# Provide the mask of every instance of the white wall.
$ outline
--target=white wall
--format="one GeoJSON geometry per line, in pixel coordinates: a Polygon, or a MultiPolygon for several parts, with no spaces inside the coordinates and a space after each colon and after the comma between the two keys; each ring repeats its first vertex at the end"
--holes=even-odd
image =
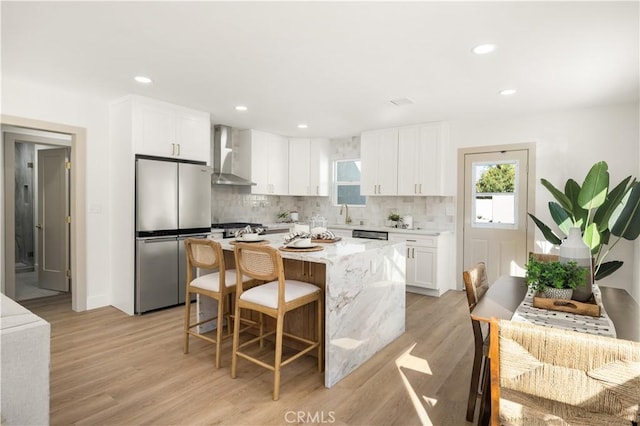
{"type": "Polygon", "coordinates": [[[109,180],[108,158],[109,154],[108,137],[108,104],[106,100],[81,94],[66,92],[58,89],[2,78],[2,114],[81,127],[87,129],[86,154],[86,195],[88,210],[86,220],[87,251],[86,255],[87,263],[86,301],[88,309],[109,305],[110,301],[109,236],[108,218],[109,214],[108,192],[109,180]]]}
{"type": "MultiPolygon", "coordinates": [[[[573,178],[581,184],[591,166],[598,161],[604,160],[609,164],[610,182],[616,184],[629,175],[640,177],[639,157],[639,111],[638,104],[546,113],[522,118],[451,122],[451,139],[455,149],[468,147],[532,142],[536,142],[536,200],[534,213],[546,223],[553,223],[546,204],[553,199],[546,189],[539,183],[541,178],[545,178],[561,188],[568,178],[573,178]]],[[[624,266],[607,279],[602,280],[601,284],[626,289],[636,300],[640,302],[640,265],[636,265],[634,252],[638,244],[622,240],[609,255],[608,260],[623,260],[624,266]]],[[[536,230],[536,243],[546,241],[541,233],[536,230]]]]}
{"type": "MultiPolygon", "coordinates": [[[[630,105],[546,113],[523,118],[509,119],[451,121],[450,139],[454,147],[448,164],[456,164],[455,157],[457,148],[526,142],[537,142],[536,181],[543,177],[560,186],[569,177],[582,179],[592,164],[601,160],[607,161],[610,167],[611,181],[616,183],[628,175],[640,176],[638,104],[630,105]]],[[[108,166],[109,151],[108,136],[108,100],[101,99],[2,78],[2,114],[48,121],[87,128],[87,308],[93,308],[110,304],[111,292],[110,250],[109,207],[108,196],[111,179],[108,166]]],[[[640,248],[640,241],[635,244],[624,241],[615,248],[611,259],[623,260],[626,265],[601,284],[624,288],[640,302],[640,265],[634,252],[640,248]]],[[[546,204],[552,198],[538,182],[536,186],[536,203],[535,212],[543,221],[551,222],[546,204]]],[[[450,178],[456,180],[455,167],[450,167],[450,178]]],[[[545,239],[537,231],[536,240],[541,242],[545,239]]]]}

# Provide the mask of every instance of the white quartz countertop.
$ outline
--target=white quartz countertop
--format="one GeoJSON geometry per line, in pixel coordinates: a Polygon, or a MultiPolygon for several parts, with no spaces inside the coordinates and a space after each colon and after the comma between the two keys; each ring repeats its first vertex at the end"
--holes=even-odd
{"type": "MultiPolygon", "coordinates": [[[[286,259],[293,259],[318,263],[333,264],[344,258],[369,251],[373,251],[381,248],[398,244],[405,244],[389,241],[385,241],[364,239],[344,238],[339,241],[332,243],[316,243],[324,250],[311,252],[307,251],[299,251],[293,252],[280,250],[281,256],[286,259]]],[[[264,240],[272,247],[279,248],[284,246],[284,240],[282,234],[277,234],[273,235],[264,235],[264,240]]],[[[235,239],[219,240],[224,250],[233,250],[235,239]]],[[[261,244],[256,242],[251,244],[261,244]]]]}
{"type": "MultiPolygon", "coordinates": [[[[359,230],[380,231],[398,234],[411,234],[424,235],[437,236],[442,234],[451,233],[451,231],[446,229],[431,227],[409,229],[405,229],[382,226],[348,224],[328,224],[327,228],[331,229],[350,230],[358,229],[359,230]]],[[[295,223],[272,223],[264,225],[269,229],[290,229],[295,223]]]]}
{"type": "Polygon", "coordinates": [[[361,230],[380,231],[398,234],[410,234],[427,235],[436,236],[442,234],[452,232],[444,229],[428,228],[405,229],[383,226],[377,226],[346,224],[330,224],[326,227],[330,229],[335,229],[352,230],[356,229],[361,230]]]}

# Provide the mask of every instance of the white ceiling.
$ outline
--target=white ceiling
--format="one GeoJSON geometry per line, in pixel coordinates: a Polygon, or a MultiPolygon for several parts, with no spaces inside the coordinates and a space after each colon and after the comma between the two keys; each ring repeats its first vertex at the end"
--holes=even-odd
{"type": "Polygon", "coordinates": [[[136,93],[210,112],[213,121],[241,128],[254,128],[290,136],[347,137],[364,130],[429,121],[505,117],[554,110],[639,101],[639,2],[470,2],[348,3],[332,2],[253,2],[1,2],[2,76],[30,81],[114,99],[128,93],[136,93]],[[498,50],[482,57],[472,54],[471,47],[484,42],[497,43],[498,50]],[[416,104],[402,107],[393,106],[389,100],[409,96],[416,104]],[[139,73],[153,78],[154,84],[144,87],[132,80],[139,73]],[[504,88],[517,88],[516,94],[508,98],[497,93],[504,88]],[[233,110],[238,103],[250,108],[244,113],[233,110]],[[302,121],[310,126],[305,131],[295,128],[302,121]]]}

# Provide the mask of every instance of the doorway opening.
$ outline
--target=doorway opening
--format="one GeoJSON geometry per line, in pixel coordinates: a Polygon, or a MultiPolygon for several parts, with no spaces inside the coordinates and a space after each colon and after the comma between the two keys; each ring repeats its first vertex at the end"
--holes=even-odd
{"type": "MultiPolygon", "coordinates": [[[[1,210],[0,232],[2,243],[1,263],[2,277],[2,292],[10,298],[16,300],[16,274],[36,272],[36,267],[45,268],[45,273],[60,272],[65,276],[64,286],[54,286],[55,291],[71,292],[71,308],[75,311],[83,311],[87,309],[86,285],[86,229],[85,166],[83,162],[86,154],[86,130],[78,127],[12,116],[2,115],[1,120],[4,149],[0,150],[0,160],[3,164],[4,172],[0,177],[0,187],[3,193],[1,210]],[[16,241],[16,201],[29,200],[36,187],[46,187],[33,180],[25,190],[24,184],[16,187],[15,148],[22,145],[33,145],[35,152],[43,152],[64,151],[64,158],[70,159],[70,164],[65,164],[65,170],[70,165],[74,166],[68,176],[61,180],[57,171],[51,169],[51,163],[47,163],[49,177],[47,183],[57,179],[58,189],[62,188],[65,195],[56,198],[67,198],[62,201],[66,222],[47,241],[57,243],[48,247],[46,238],[39,243],[35,239],[32,247],[22,239],[16,241]],[[16,260],[16,254],[19,243],[26,247],[16,260]],[[15,192],[23,192],[23,198],[18,197],[15,192]],[[38,247],[46,252],[38,254],[38,247]]],[[[38,211],[34,207],[33,226],[29,225],[34,234],[34,239],[38,233],[38,211]]],[[[27,168],[31,170],[35,179],[36,173],[31,167],[35,167],[38,161],[35,157],[30,167],[27,160],[27,168]]],[[[18,276],[18,286],[30,278],[28,275],[18,276]]],[[[31,283],[36,282],[43,283],[39,276],[37,280],[31,276],[31,283]]],[[[51,281],[47,279],[43,286],[49,286],[51,281]]],[[[49,217],[48,222],[56,221],[49,217]]]]}
{"type": "MultiPolygon", "coordinates": [[[[71,138],[67,135],[44,132],[31,135],[28,139],[25,134],[4,132],[5,144],[14,144],[13,167],[15,171],[14,212],[15,258],[15,300],[18,301],[69,293],[70,265],[69,237],[70,231],[68,220],[70,193],[69,179],[71,138]]],[[[11,162],[9,152],[6,161],[11,162]]]]}

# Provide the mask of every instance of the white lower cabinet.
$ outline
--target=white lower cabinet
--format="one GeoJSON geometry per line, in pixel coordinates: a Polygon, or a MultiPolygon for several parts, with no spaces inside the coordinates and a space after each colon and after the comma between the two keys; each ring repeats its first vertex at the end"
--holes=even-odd
{"type": "Polygon", "coordinates": [[[437,248],[421,246],[413,243],[407,242],[407,253],[406,264],[407,284],[414,285],[420,287],[437,290],[436,276],[437,268],[437,248]]]}
{"type": "Polygon", "coordinates": [[[437,236],[427,236],[419,234],[391,233],[388,239],[395,242],[405,241],[406,245],[406,281],[407,291],[432,296],[439,296],[456,284],[452,279],[453,275],[453,265],[451,261],[450,246],[450,233],[444,233],[437,236]]]}

